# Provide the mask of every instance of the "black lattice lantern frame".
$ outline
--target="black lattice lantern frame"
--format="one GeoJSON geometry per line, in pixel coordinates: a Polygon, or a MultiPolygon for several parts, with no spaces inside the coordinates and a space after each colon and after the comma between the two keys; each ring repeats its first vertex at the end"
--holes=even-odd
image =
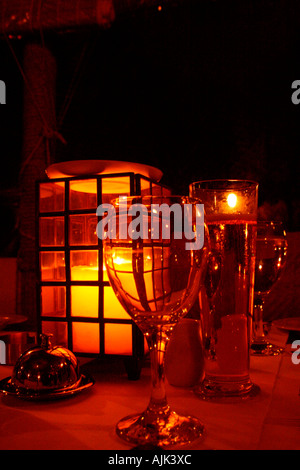
{"type": "Polygon", "coordinates": [[[138,377],[137,365],[144,354],[144,340],[142,334],[118,301],[109,283],[103,261],[103,249],[102,240],[97,237],[96,228],[100,219],[95,212],[98,206],[120,196],[149,195],[170,195],[170,190],[159,183],[162,173],[158,169],[140,164],[124,162],[95,161],[67,162],[53,165],[47,169],[48,179],[37,184],[37,293],[38,333],[52,335],[52,342],[68,348],[79,357],[124,357],[130,379],[138,377]]]}

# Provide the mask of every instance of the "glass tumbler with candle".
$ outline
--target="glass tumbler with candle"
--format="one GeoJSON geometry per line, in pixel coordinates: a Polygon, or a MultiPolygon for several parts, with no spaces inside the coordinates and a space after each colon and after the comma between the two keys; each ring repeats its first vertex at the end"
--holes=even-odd
{"type": "Polygon", "coordinates": [[[195,182],[190,185],[190,194],[195,197],[199,197],[204,204],[206,223],[209,229],[210,249],[210,259],[206,276],[204,292],[208,299],[209,308],[203,319],[203,328],[205,364],[205,378],[195,391],[201,398],[245,397],[255,393],[258,389],[252,382],[249,375],[250,347],[254,291],[255,256],[258,186],[256,182],[241,180],[211,180],[195,182]]]}

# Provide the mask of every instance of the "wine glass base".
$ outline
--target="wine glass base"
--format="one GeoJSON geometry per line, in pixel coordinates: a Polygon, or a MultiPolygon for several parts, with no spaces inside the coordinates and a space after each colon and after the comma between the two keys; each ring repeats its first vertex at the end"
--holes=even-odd
{"type": "Polygon", "coordinates": [[[164,447],[173,446],[180,446],[187,445],[198,439],[202,438],[205,432],[203,424],[198,418],[191,416],[182,416],[169,409],[165,412],[153,414],[147,409],[143,414],[134,414],[126,417],[119,421],[116,427],[116,432],[119,437],[131,444],[142,446],[164,447]]]}
{"type": "Polygon", "coordinates": [[[204,400],[214,400],[224,402],[237,402],[246,399],[256,397],[260,392],[260,388],[249,380],[249,381],[239,384],[227,382],[219,382],[217,383],[209,380],[205,380],[194,389],[194,393],[200,398],[204,400]]]}
{"type": "Polygon", "coordinates": [[[263,341],[265,342],[252,343],[251,346],[250,351],[251,355],[262,356],[274,356],[282,354],[284,352],[284,348],[274,345],[267,341],[263,341]]]}

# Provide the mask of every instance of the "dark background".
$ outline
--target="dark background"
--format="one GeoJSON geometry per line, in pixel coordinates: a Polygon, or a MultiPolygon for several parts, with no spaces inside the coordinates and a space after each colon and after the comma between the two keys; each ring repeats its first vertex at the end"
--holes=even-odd
{"type": "MultiPolygon", "coordinates": [[[[174,193],[187,193],[189,182],[205,178],[244,178],[257,180],[260,184],[259,203],[271,216],[283,218],[289,231],[300,231],[299,163],[300,141],[300,107],[291,103],[292,82],[300,78],[300,7],[295,0],[187,1],[162,6],[161,12],[157,8],[142,10],[125,18],[119,18],[107,32],[92,28],[75,33],[45,35],[45,41],[57,59],[57,114],[67,111],[59,129],[68,144],[56,143],[55,161],[79,159],[112,159],[141,162],[158,167],[164,174],[162,182],[172,187],[174,193]],[[62,107],[71,83],[72,100],[67,110],[62,107]]],[[[8,104],[0,107],[0,141],[1,163],[0,182],[2,193],[1,244],[8,242],[14,223],[14,214],[5,194],[17,185],[22,149],[22,108],[23,86],[22,78],[6,42],[2,40],[0,44],[0,78],[6,82],[8,104]]],[[[13,46],[21,63],[25,39],[13,41],[13,46]]]]}

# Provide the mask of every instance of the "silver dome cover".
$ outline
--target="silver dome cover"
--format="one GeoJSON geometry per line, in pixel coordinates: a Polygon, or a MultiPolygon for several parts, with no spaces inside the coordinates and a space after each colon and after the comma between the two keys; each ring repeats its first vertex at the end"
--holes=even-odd
{"type": "Polygon", "coordinates": [[[60,346],[51,347],[49,337],[43,336],[41,346],[36,346],[28,350],[21,355],[17,361],[14,367],[11,379],[12,385],[17,389],[28,392],[28,391],[46,393],[56,391],[69,389],[77,386],[81,378],[78,361],[74,354],[69,350],[60,346]]]}

